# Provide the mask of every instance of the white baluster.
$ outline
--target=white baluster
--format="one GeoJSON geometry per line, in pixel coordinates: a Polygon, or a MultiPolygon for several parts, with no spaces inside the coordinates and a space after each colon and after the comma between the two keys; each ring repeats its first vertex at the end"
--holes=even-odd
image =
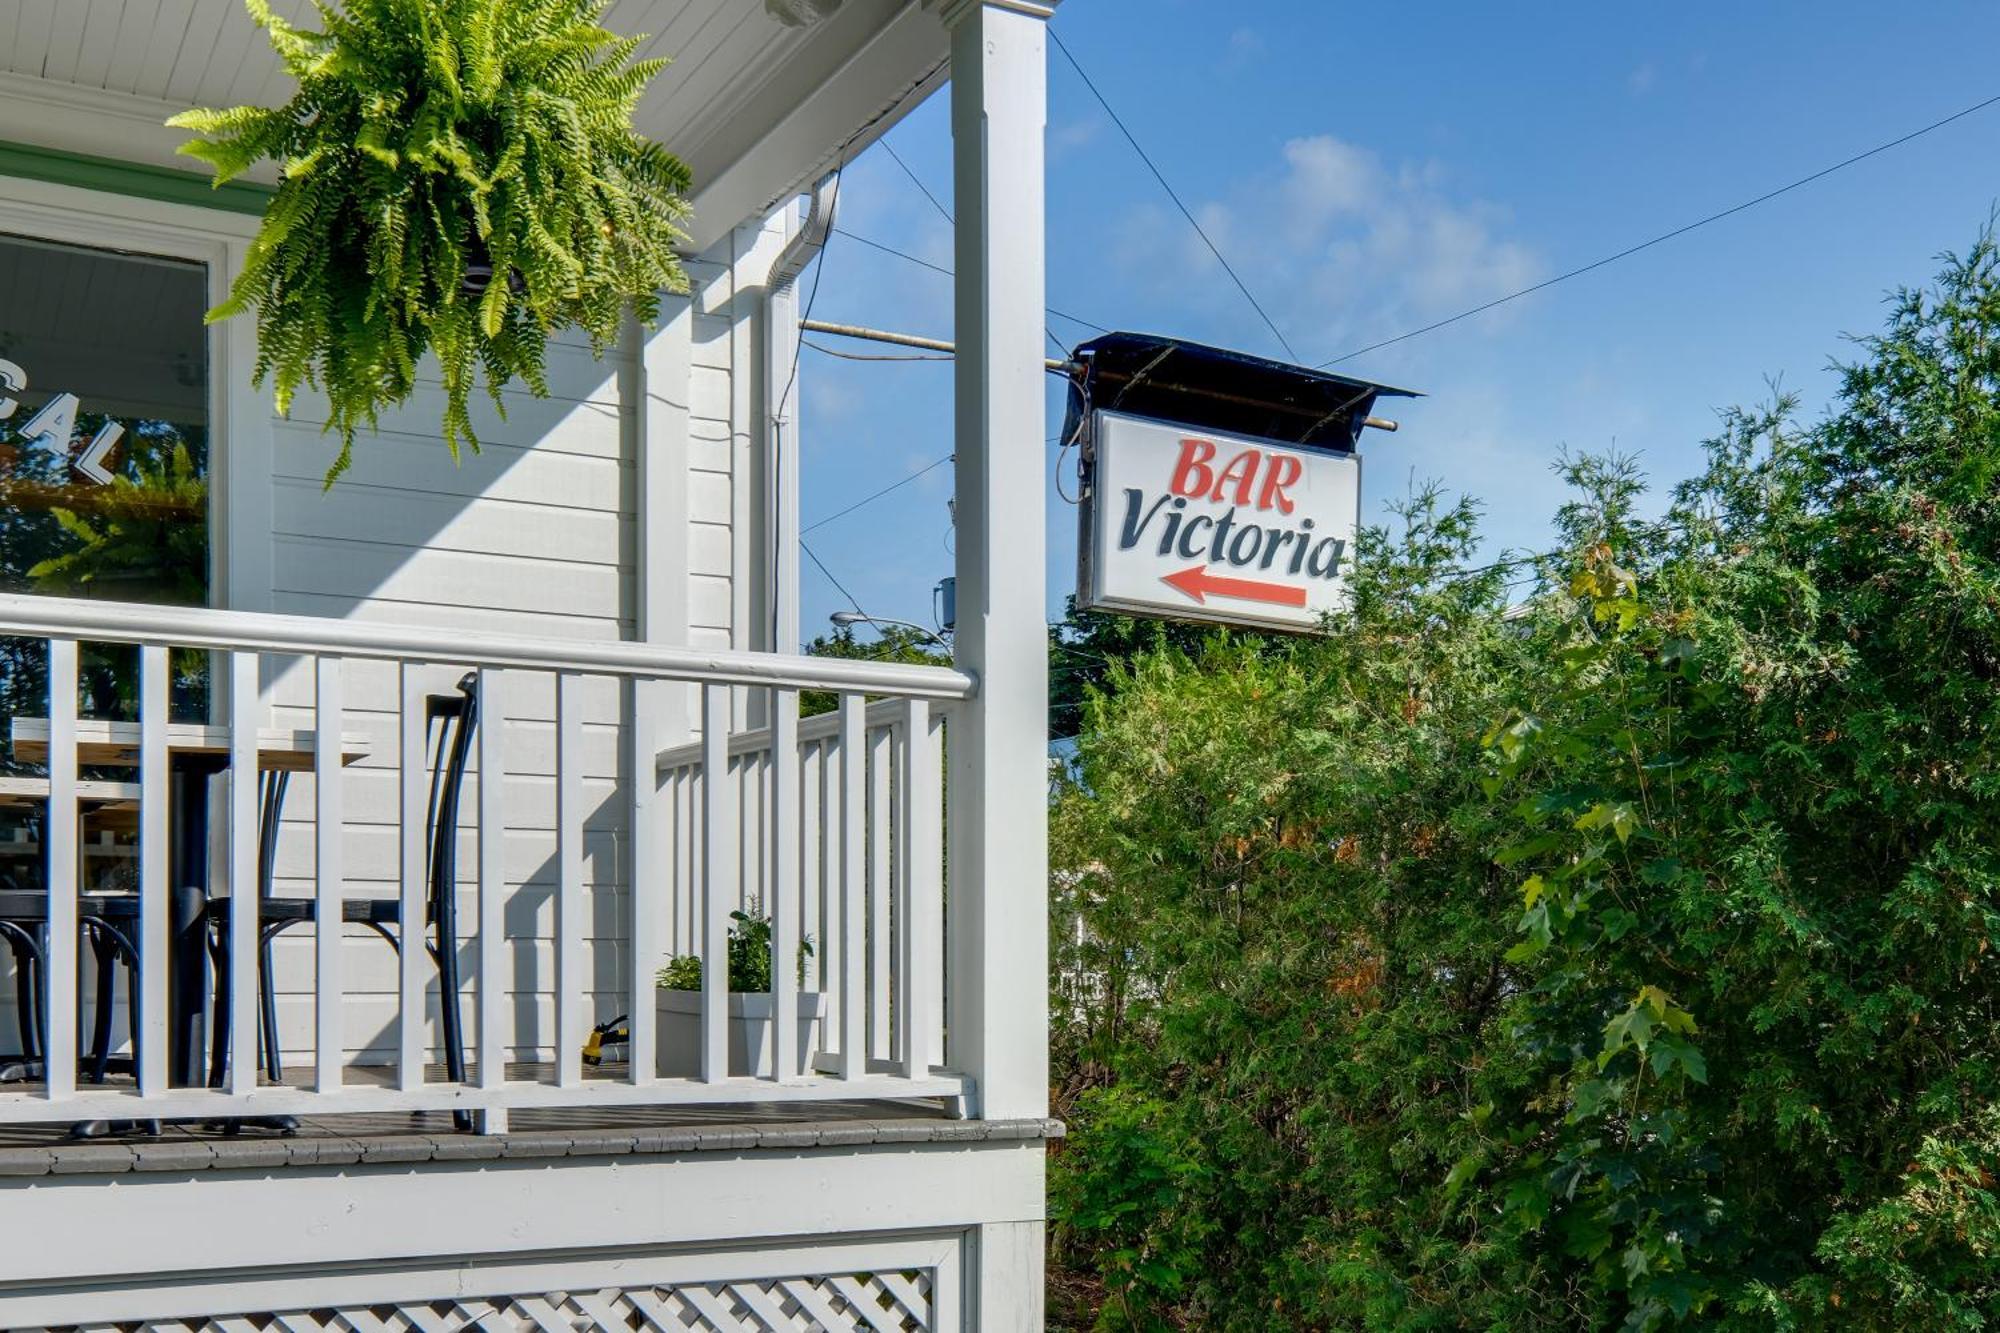
{"type": "Polygon", "coordinates": [[[937,912],[941,898],[942,840],[937,795],[939,786],[937,752],[932,739],[930,709],[926,700],[908,700],[904,710],[904,776],[900,809],[903,826],[898,933],[901,950],[897,992],[902,1072],[907,1079],[928,1076],[933,1055],[933,999],[937,984],[940,921],[937,912]]]}
{"type": "Polygon", "coordinates": [[[260,1007],[258,990],[260,913],[258,873],[259,808],[259,658],[254,651],[231,652],[228,659],[229,766],[227,772],[227,858],[230,901],[228,949],[230,1008],[228,1087],[233,1094],[241,1097],[254,1091],[258,1082],[257,1038],[260,1007]]]}
{"type": "Polygon", "coordinates": [[[836,910],[829,914],[829,940],[837,928],[840,936],[838,971],[832,973],[833,959],[828,959],[829,979],[837,981],[839,992],[837,1038],[840,1076],[849,1080],[864,1076],[867,1066],[866,919],[865,882],[866,751],[865,702],[862,695],[847,694],[840,696],[839,711],[837,796],[839,827],[837,872],[830,868],[829,881],[836,886],[836,910]]]}
{"type": "Polygon", "coordinates": [[[141,648],[140,761],[140,898],[139,949],[140,1013],[134,1016],[134,1043],[142,1096],[162,1095],[169,1087],[168,1045],[170,1040],[168,970],[171,936],[170,830],[169,759],[166,734],[170,718],[170,664],[168,647],[148,644],[141,648]]]}
{"type": "Polygon", "coordinates": [[[869,1056],[885,1061],[894,1060],[891,1025],[893,964],[892,908],[899,857],[894,841],[893,782],[897,753],[894,728],[885,724],[868,732],[868,813],[867,904],[869,949],[869,1056]]]}
{"type": "Polygon", "coordinates": [[[772,690],[771,758],[768,811],[770,824],[770,898],[763,907],[771,923],[772,1078],[783,1081],[797,1078],[799,1066],[797,1021],[800,878],[800,806],[801,790],[797,691],[772,690]]]}
{"type": "MultiPolygon", "coordinates": [[[[478,960],[476,1077],[480,1089],[495,1090],[505,1087],[509,992],[505,908],[506,883],[505,850],[506,719],[503,695],[504,673],[488,668],[478,673],[475,690],[477,729],[478,960]]],[[[485,1133],[505,1132],[505,1108],[487,1108],[480,1113],[478,1129],[485,1133]]]]}
{"type": "Polygon", "coordinates": [[[798,795],[795,805],[798,855],[797,886],[795,919],[798,940],[813,942],[814,953],[803,968],[802,990],[820,990],[819,978],[825,965],[827,944],[820,922],[825,830],[823,820],[824,741],[806,740],[799,742],[798,795]]]}
{"type": "Polygon", "coordinates": [[[426,1050],[425,970],[429,958],[424,947],[428,872],[427,835],[429,785],[426,701],[418,665],[406,661],[400,665],[400,722],[401,888],[400,927],[398,1087],[407,1092],[423,1088],[426,1050]]]}
{"type": "Polygon", "coordinates": [[[44,843],[47,870],[49,934],[46,959],[44,1048],[47,1098],[51,1101],[67,1100],[75,1095],[77,1066],[78,918],[78,875],[79,871],[77,781],[78,644],[73,639],[48,640],[49,739],[47,828],[44,843]]]}
{"type": "Polygon", "coordinates": [[[583,768],[582,764],[583,709],[580,677],[566,673],[557,676],[557,794],[559,878],[557,907],[556,1026],[556,1065],[558,1086],[579,1087],[582,1082],[581,1047],[586,1032],[590,986],[584,940],[586,926],[583,768]]]}
{"type": "Polygon", "coordinates": [[[704,836],[702,842],[702,928],[700,953],[702,958],[701,1079],[712,1084],[728,1078],[728,1003],[727,946],[728,914],[734,889],[731,872],[738,837],[735,778],[729,770],[728,741],[731,712],[730,688],[708,684],[703,689],[703,780],[704,836]]]}
{"type": "Polygon", "coordinates": [[[661,958],[662,901],[671,902],[672,885],[666,820],[672,811],[671,795],[663,799],[656,765],[658,726],[665,704],[665,690],[659,683],[634,680],[625,693],[631,699],[628,766],[632,784],[632,867],[628,888],[628,953],[630,970],[628,1003],[629,1081],[644,1086],[655,1081],[656,1010],[654,999],[654,975],[661,958]]]}
{"type": "Polygon", "coordinates": [[[921,1011],[924,1023],[923,1042],[931,1066],[946,1065],[947,971],[950,956],[945,933],[946,860],[944,791],[946,761],[945,728],[951,707],[947,705],[929,710],[929,785],[914,792],[923,809],[917,825],[927,839],[933,870],[918,882],[928,895],[917,915],[928,931],[922,947],[930,951],[931,962],[925,974],[929,990],[921,1011]]]}
{"type": "Polygon", "coordinates": [[[316,660],[315,730],[314,751],[316,851],[316,988],[315,1089],[321,1093],[336,1091],[342,1083],[344,997],[341,951],[344,929],[344,818],[342,766],[343,691],[341,658],[323,656],[316,660]]]}

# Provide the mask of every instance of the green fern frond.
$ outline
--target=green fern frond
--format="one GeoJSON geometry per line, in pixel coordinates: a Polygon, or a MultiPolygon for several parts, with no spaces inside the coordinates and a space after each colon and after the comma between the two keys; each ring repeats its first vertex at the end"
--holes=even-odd
{"type": "Polygon", "coordinates": [[[578,326],[601,355],[630,311],[651,322],[662,290],[687,290],[678,256],[691,173],[677,157],[632,131],[631,112],[664,60],[633,60],[646,39],[616,35],[597,23],[608,0],[315,0],[321,31],[299,28],[275,13],[267,0],[244,1],[299,86],[285,107],[189,111],[168,122],[197,135],[180,151],[209,163],[223,181],[270,157],[282,164],[281,182],[227,299],[208,314],[211,322],[254,310],[260,339],[254,372],[285,414],[302,386],[321,390],[329,401],[325,428],[342,442],[328,485],[351,464],[355,436],[414,393],[421,359],[434,356],[446,391],[439,432],[452,451],[479,447],[467,399],[480,380],[498,410],[509,382],[546,396],[546,343],[559,330],[578,326]],[[485,291],[467,293],[467,266],[477,260],[494,270],[485,291]]]}

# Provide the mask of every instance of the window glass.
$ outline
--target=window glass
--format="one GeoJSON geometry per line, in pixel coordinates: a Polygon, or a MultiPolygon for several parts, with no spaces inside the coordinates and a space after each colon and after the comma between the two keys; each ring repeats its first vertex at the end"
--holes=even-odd
{"type": "MultiPolygon", "coordinates": [[[[200,264],[0,234],[0,592],[199,605],[208,601],[210,415],[206,268],[200,264]]],[[[39,774],[13,755],[12,722],[48,715],[45,644],[37,640],[0,638],[0,776],[39,774]]],[[[84,718],[136,718],[137,649],[87,643],[80,646],[79,709],[84,718]]],[[[0,796],[0,887],[40,880],[40,801],[0,796]]],[[[206,712],[207,666],[202,655],[177,651],[172,657],[175,718],[198,718],[206,712]]],[[[119,858],[85,856],[87,887],[119,858]]],[[[109,770],[84,777],[130,783],[135,772],[109,770]]]]}

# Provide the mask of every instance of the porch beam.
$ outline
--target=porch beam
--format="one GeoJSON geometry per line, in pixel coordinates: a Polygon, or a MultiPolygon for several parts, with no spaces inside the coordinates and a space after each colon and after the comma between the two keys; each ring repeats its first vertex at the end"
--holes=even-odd
{"type": "Polygon", "coordinates": [[[950,36],[955,215],[956,665],[981,682],[977,698],[949,712],[949,1062],[977,1086],[975,1114],[988,1118],[1046,1115],[1047,677],[1044,594],[1045,542],[1043,305],[1044,255],[1045,8],[1012,0],[951,0],[939,9],[950,36]]]}

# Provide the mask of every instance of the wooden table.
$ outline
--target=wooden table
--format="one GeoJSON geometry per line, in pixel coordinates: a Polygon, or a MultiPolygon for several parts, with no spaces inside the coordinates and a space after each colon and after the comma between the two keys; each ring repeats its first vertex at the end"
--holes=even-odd
{"type": "MultiPolygon", "coordinates": [[[[140,723],[81,718],[75,724],[77,757],[80,766],[139,767],[141,731],[140,723]]],[[[268,771],[307,772],[314,768],[316,740],[312,729],[260,728],[258,734],[258,768],[268,771]]],[[[230,753],[230,727],[188,723],[171,723],[166,727],[168,752],[172,756],[208,756],[226,766],[230,753]]],[[[51,724],[47,718],[19,717],[11,723],[11,741],[14,757],[25,764],[46,762],[51,724]]],[[[342,765],[349,765],[368,754],[366,737],[344,732],[342,739],[342,765]]]]}
{"type": "MultiPolygon", "coordinates": [[[[204,1082],[198,1026],[207,1007],[205,917],[210,887],[208,778],[227,770],[231,759],[231,728],[201,724],[168,723],[166,740],[171,778],[170,890],[173,963],[170,967],[170,1066],[176,1081],[191,1086],[204,1082]]],[[[80,719],[74,724],[78,766],[139,767],[142,731],[138,722],[80,719]]],[[[286,773],[313,771],[317,743],[312,729],[259,728],[258,769],[286,773]]],[[[48,718],[16,717],[9,730],[15,760],[40,764],[48,759],[51,726],[48,718]]],[[[0,789],[0,803],[46,801],[49,783],[39,778],[8,778],[0,789]]],[[[79,799],[137,801],[138,784],[78,781],[79,799]]],[[[368,754],[366,737],[343,732],[341,763],[348,766],[368,754]]],[[[257,886],[232,886],[232,891],[256,896],[257,886]]]]}

